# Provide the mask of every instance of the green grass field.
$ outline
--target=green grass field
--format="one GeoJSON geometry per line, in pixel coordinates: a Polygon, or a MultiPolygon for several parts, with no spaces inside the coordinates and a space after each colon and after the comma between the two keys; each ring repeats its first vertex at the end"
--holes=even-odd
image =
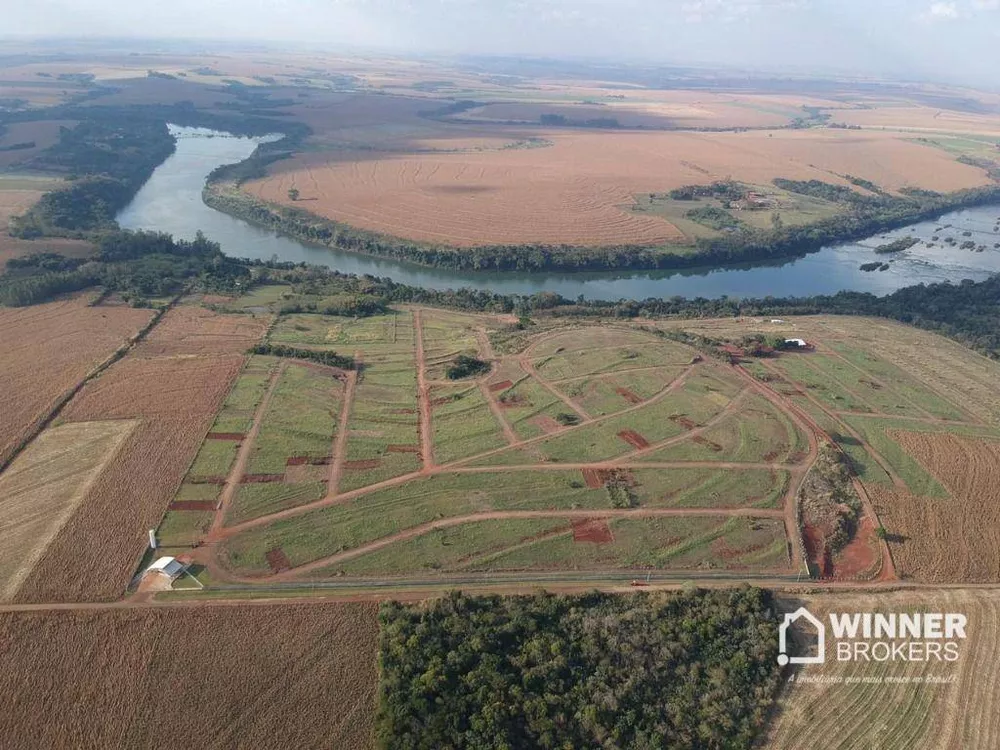
{"type": "Polygon", "coordinates": [[[480,389],[473,386],[438,387],[432,390],[431,397],[434,401],[444,400],[433,407],[432,425],[433,429],[435,457],[438,463],[446,463],[508,445],[500,425],[492,413],[480,389]]]}
{"type": "Polygon", "coordinates": [[[285,471],[287,459],[298,456],[321,457],[330,455],[344,385],[331,372],[289,362],[280,376],[268,408],[264,414],[258,435],[251,452],[248,470],[249,474],[281,474],[285,471]]]}
{"type": "Polygon", "coordinates": [[[602,544],[572,540],[572,535],[560,535],[540,540],[535,544],[521,546],[509,552],[492,556],[485,570],[552,570],[622,568],[641,570],[680,569],[712,570],[719,569],[768,569],[788,566],[784,528],[780,522],[768,519],[692,517],[688,518],[652,518],[614,519],[608,524],[615,540],[602,544]]]}

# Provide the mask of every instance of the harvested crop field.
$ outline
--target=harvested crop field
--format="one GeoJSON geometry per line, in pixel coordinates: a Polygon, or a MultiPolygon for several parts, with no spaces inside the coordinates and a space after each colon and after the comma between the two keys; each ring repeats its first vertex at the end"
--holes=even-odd
{"type": "Polygon", "coordinates": [[[138,419],[142,422],[125,443],[117,459],[101,474],[73,517],[68,521],[24,583],[16,599],[23,601],[71,601],[114,598],[122,594],[147,544],[146,530],[157,527],[243,363],[243,356],[139,358],[132,353],[86,386],[61,414],[66,421],[138,419]]]}
{"type": "Polygon", "coordinates": [[[174,307],[165,314],[162,320],[136,350],[138,356],[167,356],[177,354],[230,354],[243,353],[262,338],[269,318],[246,315],[221,314],[197,305],[183,304],[174,307]]]}
{"type": "Polygon", "coordinates": [[[44,613],[0,613],[0,641],[9,647],[0,652],[0,747],[69,747],[95,750],[115,747],[190,748],[276,747],[361,749],[371,747],[376,694],[377,606],[365,603],[284,604],[44,613]]]}
{"type": "Polygon", "coordinates": [[[0,561],[0,601],[10,600],[51,541],[85,496],[92,484],[136,426],[133,420],[113,420],[101,422],[80,422],[47,429],[24,451],[0,477],[0,561]]]}
{"type": "Polygon", "coordinates": [[[949,495],[946,499],[914,495],[903,490],[874,485],[867,487],[880,520],[890,534],[889,545],[897,570],[901,576],[929,582],[1000,582],[1000,441],[981,440],[944,433],[912,433],[897,433],[897,438],[904,448],[943,484],[949,495]]]}
{"type": "Polygon", "coordinates": [[[889,191],[912,185],[944,192],[988,183],[984,170],[960,163],[943,151],[890,133],[811,129],[796,131],[725,133],[653,132],[538,132],[552,143],[551,147],[443,154],[392,153],[375,159],[370,152],[307,153],[275,165],[267,178],[247,183],[243,188],[262,200],[290,205],[287,190],[297,187],[308,211],[365,229],[416,240],[462,246],[485,244],[551,243],[592,246],[637,243],[651,245],[683,242],[684,233],[664,218],[634,209],[636,195],[731,178],[763,186],[778,177],[849,184],[834,175],[848,174],[871,180],[889,191]]]}
{"type": "Polygon", "coordinates": [[[804,665],[797,676],[823,678],[826,682],[784,681],[765,747],[777,750],[842,750],[875,747],[884,750],[965,750],[1000,747],[1000,725],[996,708],[1000,700],[1000,597],[995,590],[937,590],[920,592],[821,595],[794,602],[786,611],[803,604],[815,615],[825,618],[825,612],[962,612],[968,619],[968,640],[960,642],[960,658],[957,662],[922,661],[833,661],[829,642],[826,665],[804,665]]]}
{"type": "Polygon", "coordinates": [[[7,461],[21,441],[30,436],[58,400],[68,394],[97,366],[137,333],[150,319],[152,311],[120,307],[89,307],[85,296],[24,308],[0,309],[0,349],[4,354],[3,366],[0,370],[0,466],[7,461]]]}

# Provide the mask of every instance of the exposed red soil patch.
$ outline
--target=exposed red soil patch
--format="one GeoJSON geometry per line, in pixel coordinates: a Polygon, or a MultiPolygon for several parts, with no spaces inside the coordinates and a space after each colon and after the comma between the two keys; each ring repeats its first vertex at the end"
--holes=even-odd
{"type": "Polygon", "coordinates": [[[769,463],[775,461],[779,455],[779,451],[773,450],[763,455],[763,460],[769,463]]]}
{"type": "Polygon", "coordinates": [[[802,531],[806,557],[811,566],[815,570],[818,577],[823,578],[827,577],[831,565],[827,554],[824,533],[817,527],[803,524],[802,531]]]}
{"type": "Polygon", "coordinates": [[[867,577],[877,572],[880,562],[875,524],[870,517],[866,515],[860,520],[858,528],[852,540],[832,558],[832,568],[829,573],[830,577],[839,578],[846,578],[867,577]]]}
{"type": "Polygon", "coordinates": [[[450,402],[453,400],[449,397],[438,397],[430,401],[430,406],[434,407],[442,405],[450,402]]]}
{"type": "Polygon", "coordinates": [[[806,459],[807,455],[804,451],[795,451],[790,453],[787,459],[789,463],[795,464],[800,463],[806,459]]]}
{"type": "Polygon", "coordinates": [[[348,375],[347,371],[340,368],[311,361],[302,359],[294,359],[296,366],[330,375],[341,382],[346,382],[348,375]]]}
{"type": "Polygon", "coordinates": [[[514,394],[509,396],[500,398],[498,402],[500,407],[504,409],[527,407],[533,406],[524,396],[518,394],[514,394]]]}
{"type": "Polygon", "coordinates": [[[224,476],[210,476],[190,476],[185,481],[190,484],[201,484],[224,485],[227,480],[224,476]]]}
{"type": "Polygon", "coordinates": [[[396,444],[389,444],[386,448],[386,452],[391,453],[412,453],[416,454],[420,452],[420,448],[418,445],[396,444]]]}
{"type": "Polygon", "coordinates": [[[242,441],[245,437],[245,433],[211,432],[207,434],[206,439],[211,440],[219,440],[242,441]]]}
{"type": "Polygon", "coordinates": [[[168,507],[169,510],[176,511],[214,511],[217,506],[217,501],[203,500],[205,501],[193,501],[173,501],[168,507]]]}
{"type": "Polygon", "coordinates": [[[289,559],[281,547],[275,547],[268,550],[265,554],[265,558],[273,573],[278,573],[290,569],[292,566],[289,559]]]}
{"type": "Polygon", "coordinates": [[[752,545],[743,549],[735,549],[731,547],[725,539],[720,537],[712,542],[710,547],[715,554],[726,560],[732,560],[752,553],[762,549],[767,545],[764,544],[752,545]]]}
{"type": "Polygon", "coordinates": [[[858,382],[865,385],[874,390],[881,390],[882,388],[881,384],[867,379],[861,378],[858,382]]]}
{"type": "Polygon", "coordinates": [[[572,522],[573,542],[588,542],[598,544],[603,544],[613,542],[615,538],[607,521],[607,519],[585,519],[575,520],[572,522]]]}
{"type": "Polygon", "coordinates": [[[624,430],[617,433],[617,436],[633,447],[639,449],[645,449],[651,444],[640,434],[633,430],[624,430]]]}
{"type": "Polygon", "coordinates": [[[684,429],[691,430],[699,426],[691,419],[683,414],[674,414],[670,415],[669,419],[674,422],[681,425],[684,429]]]}
{"type": "Polygon", "coordinates": [[[496,392],[500,391],[505,390],[513,385],[512,381],[508,380],[505,380],[500,382],[491,384],[489,386],[489,390],[492,392],[496,392]]]}
{"type": "Polygon", "coordinates": [[[343,467],[346,470],[366,470],[376,468],[381,464],[381,459],[377,458],[368,459],[345,461],[343,467]]]}
{"type": "Polygon", "coordinates": [[[280,482],[284,481],[284,474],[246,474],[241,478],[241,483],[245,484],[260,483],[267,483],[280,482]]]}
{"type": "Polygon", "coordinates": [[[300,466],[304,465],[323,466],[331,464],[332,460],[331,456],[296,456],[286,459],[286,466],[300,466]]]}
{"type": "Polygon", "coordinates": [[[552,417],[548,415],[539,415],[530,419],[529,422],[543,430],[544,433],[548,434],[556,432],[562,429],[562,426],[552,417]]]}
{"type": "Polygon", "coordinates": [[[723,448],[720,444],[709,440],[700,435],[691,438],[697,444],[707,447],[714,452],[722,452],[723,448]]]}
{"type": "Polygon", "coordinates": [[[613,469],[586,468],[581,470],[584,480],[588,487],[594,489],[602,487],[609,482],[614,481],[625,484],[626,486],[633,487],[638,486],[635,477],[631,470],[613,468],[613,469]]]}
{"type": "Polygon", "coordinates": [[[643,402],[643,399],[628,389],[621,387],[617,387],[615,392],[631,404],[638,404],[643,402]]]}

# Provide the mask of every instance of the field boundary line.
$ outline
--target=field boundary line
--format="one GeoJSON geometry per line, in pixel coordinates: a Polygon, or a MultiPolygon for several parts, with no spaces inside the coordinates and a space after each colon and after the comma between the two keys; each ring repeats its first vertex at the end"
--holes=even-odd
{"type": "Polygon", "coordinates": [[[10,450],[9,455],[0,460],[0,473],[6,470],[17,456],[21,454],[34,439],[55,420],[66,406],[86,385],[128,354],[144,339],[160,321],[168,310],[172,309],[186,292],[177,295],[164,306],[156,310],[150,320],[137,332],[129,338],[110,355],[92,369],[75,385],[58,397],[47,413],[40,416],[24,438],[10,450]]]}
{"type": "MultiPolygon", "coordinates": [[[[338,424],[338,431],[332,446],[332,464],[328,477],[327,496],[336,496],[345,463],[349,423],[358,381],[358,372],[356,368],[347,372],[343,398],[341,404],[341,412],[338,424]]],[[[355,352],[355,362],[360,362],[360,352],[355,352]]]]}
{"type": "Polygon", "coordinates": [[[413,324],[415,333],[417,380],[420,417],[419,421],[421,444],[421,457],[424,471],[428,470],[434,466],[433,434],[432,425],[432,411],[430,403],[430,397],[426,374],[426,365],[427,361],[424,347],[422,323],[422,309],[416,309],[413,314],[413,324]]]}

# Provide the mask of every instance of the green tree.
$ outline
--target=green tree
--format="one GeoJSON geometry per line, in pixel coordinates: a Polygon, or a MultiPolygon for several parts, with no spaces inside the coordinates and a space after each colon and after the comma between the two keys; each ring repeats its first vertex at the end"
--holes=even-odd
{"type": "Polygon", "coordinates": [[[297,188],[290,188],[287,192],[289,199],[294,202],[299,199],[300,193],[297,188]]]}

